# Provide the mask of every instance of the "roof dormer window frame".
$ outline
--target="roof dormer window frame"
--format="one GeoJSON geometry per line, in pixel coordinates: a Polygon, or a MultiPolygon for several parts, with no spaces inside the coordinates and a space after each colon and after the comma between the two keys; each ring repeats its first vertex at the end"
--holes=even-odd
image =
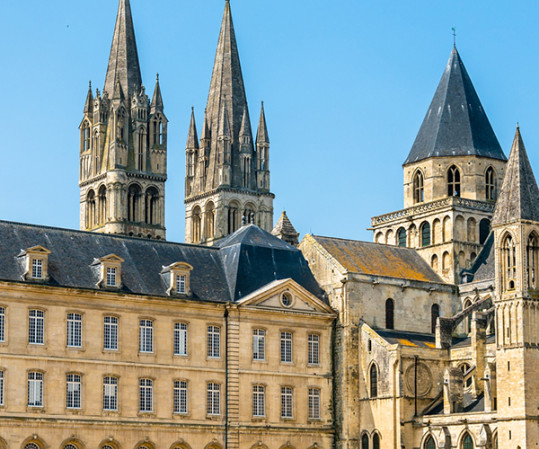
{"type": "Polygon", "coordinates": [[[125,260],[114,254],[110,254],[99,259],[95,259],[91,266],[99,266],[99,280],[96,285],[97,288],[118,290],[123,287],[122,278],[122,264],[125,260]]]}
{"type": "Polygon", "coordinates": [[[190,296],[191,294],[190,282],[191,272],[194,269],[191,265],[185,262],[177,262],[165,267],[163,267],[162,274],[164,274],[167,281],[168,287],[166,293],[170,296],[190,296]]]}
{"type": "Polygon", "coordinates": [[[51,251],[40,245],[38,245],[22,251],[19,255],[19,257],[24,257],[24,271],[22,275],[23,280],[26,280],[40,282],[47,282],[50,278],[48,272],[48,257],[51,253],[51,251]]]}

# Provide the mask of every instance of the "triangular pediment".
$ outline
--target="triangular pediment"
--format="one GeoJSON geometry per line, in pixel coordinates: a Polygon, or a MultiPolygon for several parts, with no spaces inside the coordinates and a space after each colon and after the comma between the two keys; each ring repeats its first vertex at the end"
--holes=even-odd
{"type": "Polygon", "coordinates": [[[124,259],[114,254],[110,254],[108,255],[103,257],[98,260],[102,263],[104,262],[113,263],[120,263],[120,264],[124,262],[124,259]]]}
{"type": "Polygon", "coordinates": [[[298,313],[335,314],[331,307],[305,289],[300,285],[291,279],[285,279],[283,280],[278,280],[268,284],[238,301],[240,307],[256,308],[286,312],[298,313]]]}
{"type": "Polygon", "coordinates": [[[51,251],[40,245],[39,245],[32,247],[25,250],[24,249],[24,253],[29,254],[35,254],[48,255],[52,252],[51,251]]]}

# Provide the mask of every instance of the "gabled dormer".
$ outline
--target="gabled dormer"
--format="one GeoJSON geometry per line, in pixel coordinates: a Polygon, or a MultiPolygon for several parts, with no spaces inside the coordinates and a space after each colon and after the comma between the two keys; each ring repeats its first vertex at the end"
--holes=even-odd
{"type": "Polygon", "coordinates": [[[164,280],[167,286],[167,295],[172,296],[191,296],[190,283],[190,274],[193,268],[191,265],[185,262],[177,262],[162,268],[161,274],[164,276],[164,280]]]}
{"type": "Polygon", "coordinates": [[[52,252],[40,245],[32,247],[22,251],[17,257],[21,258],[24,269],[22,276],[23,280],[41,281],[45,282],[49,280],[48,267],[48,257],[52,252]]]}
{"type": "Polygon", "coordinates": [[[110,254],[99,259],[95,259],[91,266],[97,271],[99,278],[98,282],[96,283],[96,287],[106,289],[122,289],[122,264],[125,260],[114,254],[110,254]]]}

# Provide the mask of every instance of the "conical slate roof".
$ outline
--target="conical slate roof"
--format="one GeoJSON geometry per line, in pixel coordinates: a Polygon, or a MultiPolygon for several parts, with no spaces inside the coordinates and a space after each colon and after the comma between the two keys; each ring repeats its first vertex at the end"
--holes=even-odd
{"type": "Polygon", "coordinates": [[[530,164],[520,131],[519,127],[517,127],[503,183],[496,205],[492,221],[493,226],[501,225],[513,222],[519,220],[527,220],[539,222],[539,192],[533,171],[530,164]]]}
{"type": "Polygon", "coordinates": [[[454,46],[443,75],[419,132],[404,165],[417,162],[432,157],[473,155],[502,160],[506,159],[464,65],[456,48],[454,46]]]}
{"type": "Polygon", "coordinates": [[[133,24],[131,9],[129,0],[120,0],[114,34],[112,43],[104,90],[111,98],[114,92],[117,80],[120,81],[123,91],[129,100],[134,93],[139,91],[142,84],[142,80],[133,24]]]}

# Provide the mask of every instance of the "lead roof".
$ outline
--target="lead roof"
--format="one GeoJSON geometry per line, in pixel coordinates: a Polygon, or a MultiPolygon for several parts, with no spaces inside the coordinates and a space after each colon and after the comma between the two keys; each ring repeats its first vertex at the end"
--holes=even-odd
{"type": "Polygon", "coordinates": [[[472,155],[497,159],[505,161],[506,157],[503,152],[477,94],[456,47],[454,47],[438,87],[411,150],[403,165],[414,163],[431,157],[456,156],[463,156],[472,155]]]}
{"type": "Polygon", "coordinates": [[[23,282],[24,263],[20,256],[21,251],[39,245],[51,251],[48,260],[49,281],[42,283],[52,286],[98,290],[99,272],[91,265],[97,260],[112,253],[124,259],[121,272],[122,293],[156,296],[167,296],[168,280],[161,272],[166,267],[176,262],[185,262],[194,267],[189,276],[193,299],[224,302],[237,300],[261,288],[272,281],[291,278],[310,292],[322,299],[323,294],[300,251],[254,225],[244,226],[222,242],[219,248],[127,237],[0,221],[0,281],[23,282]]]}

